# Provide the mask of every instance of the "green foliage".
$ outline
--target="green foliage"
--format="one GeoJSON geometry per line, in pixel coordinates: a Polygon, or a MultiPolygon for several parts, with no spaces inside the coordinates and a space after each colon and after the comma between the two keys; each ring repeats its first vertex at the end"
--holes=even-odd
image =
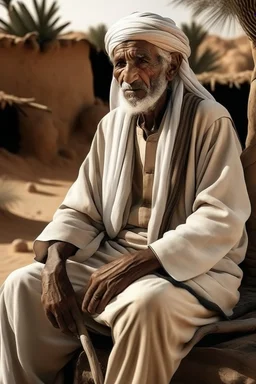
{"type": "Polygon", "coordinates": [[[9,20],[7,21],[0,18],[0,29],[7,33],[22,37],[28,33],[37,32],[38,36],[38,41],[41,47],[45,43],[54,40],[70,23],[68,22],[59,26],[57,24],[61,18],[55,15],[60,11],[56,1],[52,2],[51,6],[47,10],[46,4],[46,0],[42,0],[40,5],[38,0],[33,0],[33,4],[35,11],[36,17],[34,18],[24,3],[18,0],[17,6],[10,5],[11,0],[2,0],[1,4],[7,8],[9,20]]]}
{"type": "Polygon", "coordinates": [[[104,40],[107,30],[107,28],[105,24],[100,24],[96,27],[91,27],[89,28],[87,36],[88,36],[88,40],[95,46],[98,51],[105,51],[105,45],[104,40]]]}
{"type": "Polygon", "coordinates": [[[196,74],[213,71],[218,69],[219,65],[218,63],[219,57],[218,53],[214,52],[209,48],[206,48],[203,53],[199,56],[198,52],[200,44],[204,41],[208,34],[203,28],[202,26],[193,21],[190,25],[188,24],[182,24],[181,27],[184,32],[187,36],[190,42],[191,51],[191,55],[189,58],[189,64],[192,69],[196,74]]]}
{"type": "Polygon", "coordinates": [[[202,16],[205,24],[209,27],[219,24],[221,26],[228,22],[231,24],[235,20],[237,19],[237,6],[236,2],[239,0],[171,0],[171,3],[178,5],[187,6],[192,10],[193,17],[202,16]]]}

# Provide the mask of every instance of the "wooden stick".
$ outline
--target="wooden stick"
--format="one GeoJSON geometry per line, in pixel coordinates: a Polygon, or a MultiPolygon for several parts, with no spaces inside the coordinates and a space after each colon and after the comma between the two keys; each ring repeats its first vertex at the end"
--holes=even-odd
{"type": "Polygon", "coordinates": [[[85,326],[81,314],[77,319],[76,323],[78,330],[80,340],[86,355],[87,356],[91,371],[95,384],[103,384],[104,381],[102,371],[95,351],[89,335],[87,330],[85,326]]]}

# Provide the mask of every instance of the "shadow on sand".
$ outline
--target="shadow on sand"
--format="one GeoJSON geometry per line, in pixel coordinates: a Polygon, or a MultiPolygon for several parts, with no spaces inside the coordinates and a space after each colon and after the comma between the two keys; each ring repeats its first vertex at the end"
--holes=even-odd
{"type": "Polygon", "coordinates": [[[7,243],[11,243],[14,239],[21,238],[27,241],[33,241],[41,232],[48,223],[47,222],[24,218],[20,216],[14,214],[7,211],[0,211],[0,244],[7,243]]]}

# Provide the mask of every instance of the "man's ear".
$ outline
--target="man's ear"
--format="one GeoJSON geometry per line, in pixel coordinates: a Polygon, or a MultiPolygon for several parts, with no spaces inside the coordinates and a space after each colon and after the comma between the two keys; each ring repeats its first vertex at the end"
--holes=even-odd
{"type": "Polygon", "coordinates": [[[173,52],[172,54],[171,52],[171,61],[169,65],[167,70],[166,75],[168,81],[172,81],[173,79],[176,75],[180,67],[182,60],[182,56],[181,54],[177,52],[173,52]]]}

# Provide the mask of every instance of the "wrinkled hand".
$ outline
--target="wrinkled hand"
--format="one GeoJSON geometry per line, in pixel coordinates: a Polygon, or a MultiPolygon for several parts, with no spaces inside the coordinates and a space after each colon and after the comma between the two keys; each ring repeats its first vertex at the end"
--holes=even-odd
{"type": "Polygon", "coordinates": [[[84,312],[88,312],[92,315],[101,313],[112,299],[126,288],[133,282],[141,277],[158,269],[161,265],[151,249],[146,249],[148,250],[139,251],[133,254],[126,254],[112,262],[109,263],[100,268],[92,274],[88,284],[82,305],[82,309],[84,312]]]}
{"type": "Polygon", "coordinates": [[[76,300],[75,293],[67,275],[65,261],[61,260],[56,250],[52,258],[47,262],[42,272],[42,293],[41,300],[46,316],[54,327],[59,329],[64,333],[74,336],[78,335],[76,324],[80,316],[80,311],[76,300]]]}

